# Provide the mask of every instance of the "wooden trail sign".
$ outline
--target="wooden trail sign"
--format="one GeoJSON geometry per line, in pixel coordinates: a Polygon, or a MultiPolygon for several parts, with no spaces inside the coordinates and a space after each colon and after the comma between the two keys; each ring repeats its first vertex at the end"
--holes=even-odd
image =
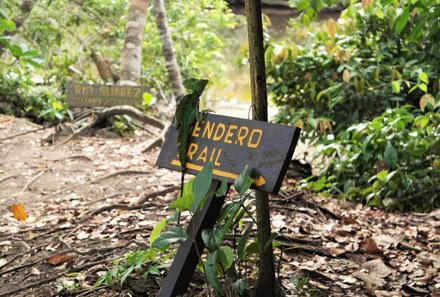
{"type": "MultiPolygon", "coordinates": [[[[274,193],[278,192],[297,143],[300,132],[299,128],[223,116],[212,114],[208,114],[203,121],[194,124],[192,131],[188,151],[187,173],[196,174],[201,171],[206,162],[213,160],[213,182],[209,192],[213,193],[220,186],[220,181],[226,179],[229,186],[242,171],[247,164],[255,181],[254,187],[264,191],[274,193]]],[[[180,245],[171,267],[162,287],[157,296],[162,297],[172,297],[183,294],[187,289],[199,260],[198,255],[202,253],[205,245],[201,237],[202,230],[213,228],[224,203],[225,196],[216,197],[212,194],[206,200],[202,210],[196,213],[189,223],[187,231],[188,239],[180,245]]],[[[177,139],[178,131],[171,127],[156,163],[160,167],[181,171],[177,150],[177,139]]]]}
{"type": "Polygon", "coordinates": [[[105,107],[121,105],[126,105],[137,106],[142,103],[143,97],[143,93],[149,92],[149,88],[144,86],[129,86],[107,85],[78,84],[70,81],[67,85],[67,102],[69,106],[76,107],[105,107]]]}
{"type": "MultiPolygon", "coordinates": [[[[226,179],[229,183],[233,183],[235,179],[242,171],[247,164],[251,170],[251,175],[256,181],[255,185],[260,190],[272,193],[278,192],[292,156],[301,130],[295,127],[280,125],[259,121],[254,121],[211,114],[207,114],[203,121],[197,122],[192,130],[188,153],[187,173],[196,174],[201,170],[207,161],[212,160],[214,165],[213,177],[216,181],[226,179]]],[[[170,129],[156,164],[158,166],[179,171],[181,170],[177,149],[177,136],[179,132],[175,129],[170,129]]]]}

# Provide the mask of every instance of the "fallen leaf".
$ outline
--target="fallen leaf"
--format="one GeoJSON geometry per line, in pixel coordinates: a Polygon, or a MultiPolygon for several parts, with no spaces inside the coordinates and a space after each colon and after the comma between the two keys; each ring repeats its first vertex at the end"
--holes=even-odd
{"type": "Polygon", "coordinates": [[[376,244],[383,247],[387,248],[391,247],[395,247],[400,243],[402,239],[390,236],[385,234],[380,234],[382,235],[373,236],[373,239],[376,244]]]}
{"type": "Polygon", "coordinates": [[[361,250],[366,251],[364,252],[372,254],[381,253],[382,251],[382,250],[378,248],[375,242],[371,237],[367,237],[363,243],[362,242],[361,250]]]}
{"type": "Polygon", "coordinates": [[[11,205],[11,210],[15,219],[16,219],[19,221],[24,221],[26,220],[28,216],[26,211],[24,208],[23,204],[19,203],[17,204],[15,204],[11,205]]]}
{"type": "Polygon", "coordinates": [[[0,259],[0,267],[2,267],[7,263],[9,262],[5,259],[0,259]]]}
{"type": "Polygon", "coordinates": [[[32,267],[31,270],[31,274],[34,275],[40,275],[41,274],[40,270],[35,267],[32,267]]]}
{"type": "Polygon", "coordinates": [[[48,260],[49,263],[55,266],[57,266],[70,261],[74,258],[74,256],[73,254],[63,253],[58,253],[60,254],[55,254],[49,257],[48,260]]]}
{"type": "Polygon", "coordinates": [[[354,243],[350,243],[345,246],[345,250],[348,252],[356,252],[359,248],[359,244],[356,242],[352,242],[354,243]]]}
{"type": "Polygon", "coordinates": [[[374,259],[376,260],[369,261],[364,263],[359,271],[353,273],[353,276],[365,282],[367,287],[372,288],[380,287],[386,284],[384,278],[392,273],[392,270],[383,263],[381,259],[374,259]]]}
{"type": "Polygon", "coordinates": [[[330,248],[329,250],[331,255],[334,257],[337,257],[345,253],[346,251],[344,249],[336,248],[330,248]]]}

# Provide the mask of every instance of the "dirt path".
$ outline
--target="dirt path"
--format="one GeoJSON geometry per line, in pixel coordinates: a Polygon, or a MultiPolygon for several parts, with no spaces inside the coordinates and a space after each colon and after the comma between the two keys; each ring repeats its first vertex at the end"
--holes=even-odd
{"type": "MultiPolygon", "coordinates": [[[[62,146],[53,146],[44,141],[53,131],[41,131],[0,142],[0,296],[155,296],[164,276],[153,277],[146,283],[129,278],[123,287],[92,289],[93,283],[110,267],[109,262],[131,251],[147,248],[148,237],[155,223],[170,213],[166,206],[174,200],[179,179],[178,174],[154,167],[159,149],[145,155],[140,152],[150,136],[145,132],[139,132],[131,138],[118,138],[110,132],[100,132],[78,138],[62,146]],[[18,222],[11,214],[10,205],[21,202],[30,216],[24,223],[18,222]]],[[[429,214],[404,214],[368,208],[350,203],[314,197],[295,189],[296,181],[288,178],[280,195],[271,197],[272,228],[283,232],[281,249],[276,249],[277,267],[281,281],[281,291],[288,296],[440,296],[440,211],[429,214]],[[295,286],[295,280],[305,281],[304,287],[295,286]]],[[[34,125],[22,120],[0,115],[0,138],[35,129],[34,125]]],[[[206,292],[196,278],[187,296],[206,296],[206,292]]],[[[255,258],[249,265],[254,265],[255,258]]]]}

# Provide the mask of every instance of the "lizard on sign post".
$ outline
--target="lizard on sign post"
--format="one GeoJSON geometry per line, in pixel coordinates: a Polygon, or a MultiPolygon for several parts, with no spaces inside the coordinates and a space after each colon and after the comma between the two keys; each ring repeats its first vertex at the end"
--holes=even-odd
{"type": "Polygon", "coordinates": [[[175,116],[173,123],[174,128],[178,129],[178,135],[177,142],[179,159],[181,166],[181,196],[183,193],[184,177],[186,169],[187,159],[187,154],[192,123],[197,120],[198,122],[202,121],[206,114],[206,113],[199,111],[199,107],[200,97],[208,82],[208,80],[191,78],[184,82],[184,86],[188,89],[192,91],[192,93],[184,95],[180,100],[177,106],[175,116]]]}

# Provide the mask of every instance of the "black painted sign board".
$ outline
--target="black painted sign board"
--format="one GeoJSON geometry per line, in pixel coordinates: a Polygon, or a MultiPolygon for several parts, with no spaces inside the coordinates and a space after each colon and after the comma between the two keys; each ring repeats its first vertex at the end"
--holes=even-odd
{"type": "MultiPolygon", "coordinates": [[[[299,137],[300,129],[295,127],[275,124],[259,121],[255,121],[212,114],[207,114],[203,121],[195,123],[192,131],[188,153],[187,173],[196,175],[208,160],[213,160],[214,167],[213,176],[214,180],[226,179],[229,183],[233,183],[235,179],[242,171],[247,164],[251,170],[251,177],[255,179],[255,189],[276,194],[279,190],[299,137]]],[[[156,165],[173,170],[180,171],[181,169],[177,151],[177,129],[171,128],[158,158],[156,165]]]]}
{"type": "Polygon", "coordinates": [[[67,85],[67,103],[73,107],[105,107],[121,105],[126,105],[137,106],[141,104],[144,92],[149,92],[149,88],[144,86],[101,85],[81,84],[70,82],[67,85]]]}
{"type": "MultiPolygon", "coordinates": [[[[192,217],[187,230],[188,239],[180,245],[172,265],[157,297],[174,297],[185,293],[199,261],[199,254],[203,252],[205,245],[201,237],[202,230],[213,228],[225,200],[225,196],[215,197],[214,193],[219,186],[221,180],[226,179],[229,187],[246,166],[249,165],[256,189],[273,193],[278,192],[297,143],[300,132],[299,128],[223,116],[212,114],[207,114],[203,121],[195,123],[192,130],[188,150],[187,173],[197,174],[209,160],[213,160],[213,182],[202,210],[192,217]]],[[[177,140],[178,130],[170,128],[156,164],[161,167],[181,171],[181,168],[177,151],[177,140]]]]}

